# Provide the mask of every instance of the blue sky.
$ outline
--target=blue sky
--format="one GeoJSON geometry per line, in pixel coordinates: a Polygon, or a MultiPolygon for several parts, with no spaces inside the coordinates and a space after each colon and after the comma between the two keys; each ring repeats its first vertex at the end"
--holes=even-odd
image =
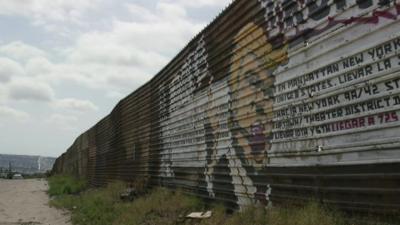
{"type": "Polygon", "coordinates": [[[190,39],[215,18],[218,13],[229,4],[230,0],[100,0],[82,0],[78,1],[64,0],[0,0],[0,153],[57,156],[64,152],[79,134],[85,131],[110,112],[119,100],[146,82],[174,57],[190,39]]]}

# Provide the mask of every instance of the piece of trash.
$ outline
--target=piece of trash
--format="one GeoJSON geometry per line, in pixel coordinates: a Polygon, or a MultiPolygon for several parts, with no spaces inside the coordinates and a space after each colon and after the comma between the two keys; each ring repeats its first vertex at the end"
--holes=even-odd
{"type": "Polygon", "coordinates": [[[207,211],[205,212],[193,212],[187,215],[186,218],[199,219],[203,219],[210,218],[212,215],[212,211],[207,211]]]}
{"type": "Polygon", "coordinates": [[[120,195],[120,199],[123,201],[133,201],[138,195],[137,191],[132,187],[130,187],[126,189],[125,192],[121,193],[120,195]]]}

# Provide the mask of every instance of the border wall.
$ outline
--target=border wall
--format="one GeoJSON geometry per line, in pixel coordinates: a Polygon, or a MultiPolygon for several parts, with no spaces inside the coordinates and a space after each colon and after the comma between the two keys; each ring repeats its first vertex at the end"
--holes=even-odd
{"type": "Polygon", "coordinates": [[[220,200],[233,207],[259,202],[268,205],[289,201],[303,202],[313,198],[349,210],[399,211],[400,205],[400,0],[236,0],[199,34],[164,68],[150,81],[119,102],[111,113],[86,132],[79,136],[67,152],[58,158],[53,169],[53,173],[68,173],[88,179],[92,185],[101,186],[117,180],[129,182],[144,180],[150,185],[182,189],[203,198],[220,200]]]}

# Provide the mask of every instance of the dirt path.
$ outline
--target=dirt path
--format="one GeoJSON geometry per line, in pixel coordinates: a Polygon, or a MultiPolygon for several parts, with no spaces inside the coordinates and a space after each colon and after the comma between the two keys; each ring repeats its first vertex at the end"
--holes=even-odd
{"type": "Polygon", "coordinates": [[[6,180],[0,179],[0,225],[70,225],[69,216],[64,212],[54,208],[50,208],[48,204],[49,198],[46,193],[48,187],[46,181],[42,180],[6,180]]]}

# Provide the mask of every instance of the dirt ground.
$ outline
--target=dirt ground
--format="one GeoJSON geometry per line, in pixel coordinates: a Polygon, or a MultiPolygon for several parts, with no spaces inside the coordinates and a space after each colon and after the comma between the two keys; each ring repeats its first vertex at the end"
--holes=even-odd
{"type": "Polygon", "coordinates": [[[70,225],[68,213],[52,208],[48,204],[49,198],[46,192],[48,188],[46,180],[39,180],[35,179],[29,180],[6,180],[0,179],[0,225],[70,225]]]}

